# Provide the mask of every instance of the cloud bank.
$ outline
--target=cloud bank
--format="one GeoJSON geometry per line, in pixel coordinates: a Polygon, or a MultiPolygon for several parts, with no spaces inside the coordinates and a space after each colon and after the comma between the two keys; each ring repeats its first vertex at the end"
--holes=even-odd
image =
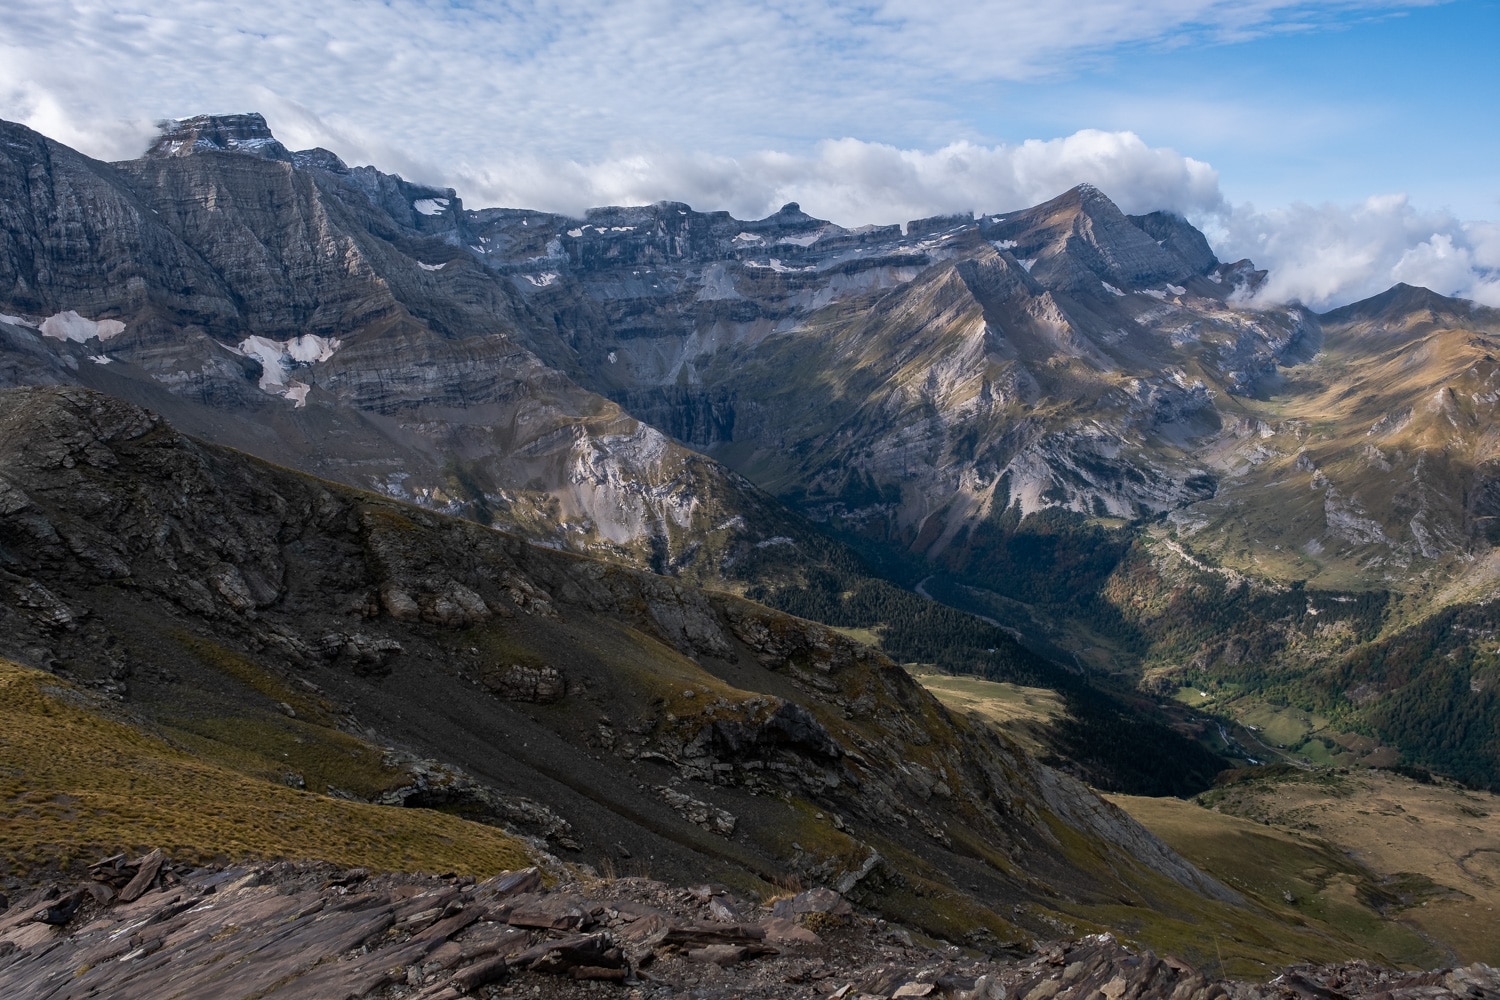
{"type": "Polygon", "coordinates": [[[1257,299],[1264,302],[1298,301],[1317,309],[1330,308],[1376,294],[1398,282],[1426,287],[1445,295],[1458,296],[1500,308],[1500,224],[1462,221],[1445,212],[1421,211],[1400,194],[1371,197],[1356,204],[1295,205],[1262,213],[1251,206],[1238,206],[1201,221],[1221,259],[1251,258],[1271,273],[1257,299]]]}
{"type": "Polygon", "coordinates": [[[735,157],[672,153],[636,154],[584,164],[519,158],[497,167],[459,170],[458,187],[484,203],[533,207],[576,214],[591,206],[677,200],[702,208],[725,209],[742,218],[763,218],[788,201],[798,201],[806,212],[848,226],[897,223],[938,214],[1014,209],[1040,202],[1084,181],[1111,193],[1127,213],[1169,208],[1183,214],[1202,215],[1222,209],[1217,173],[1207,164],[1169,149],[1151,147],[1133,133],[1084,130],[1067,137],[988,147],[962,141],[928,152],[847,138],[821,142],[806,156],[770,151],[735,157]]]}

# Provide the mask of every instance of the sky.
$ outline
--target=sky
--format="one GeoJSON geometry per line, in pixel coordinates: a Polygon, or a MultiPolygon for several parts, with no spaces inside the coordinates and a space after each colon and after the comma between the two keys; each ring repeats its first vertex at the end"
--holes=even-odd
{"type": "Polygon", "coordinates": [[[1052,6],[1029,0],[571,0],[6,0],[0,23],[0,114],[105,160],[139,156],[162,118],[258,110],[289,147],[325,146],[348,160],[456,189],[469,207],[504,205],[576,213],[595,205],[675,200],[758,218],[793,200],[810,213],[849,226],[964,211],[1001,212],[1031,205],[1088,180],[1128,211],[1177,210],[1205,230],[1221,259],[1250,257],[1273,273],[1262,296],[1324,308],[1376,293],[1399,279],[1500,306],[1500,59],[1500,0],[1076,0],[1052,6]]]}

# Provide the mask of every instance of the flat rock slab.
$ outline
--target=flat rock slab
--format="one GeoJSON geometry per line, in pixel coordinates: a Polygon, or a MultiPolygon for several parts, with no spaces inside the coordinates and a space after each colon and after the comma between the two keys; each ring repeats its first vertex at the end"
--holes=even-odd
{"type": "Polygon", "coordinates": [[[1325,967],[1295,967],[1266,984],[1213,981],[1175,959],[1134,952],[1105,935],[1047,945],[1027,962],[998,962],[916,947],[855,910],[834,892],[812,890],[778,916],[741,900],[723,904],[741,919],[724,921],[707,889],[686,891],[643,879],[601,880],[549,891],[534,870],[484,880],[361,873],[357,878],[312,863],[181,873],[149,855],[134,862],[110,858],[89,880],[123,887],[155,868],[138,900],[127,902],[74,885],[33,892],[0,918],[0,998],[34,1000],[430,1000],[526,995],[545,1000],[594,1000],[641,990],[654,998],[689,995],[756,1000],[1231,1000],[1500,1000],[1500,971],[1482,965],[1415,974],[1357,962],[1325,967]],[[817,935],[796,921],[810,912],[842,917],[817,935]]]}

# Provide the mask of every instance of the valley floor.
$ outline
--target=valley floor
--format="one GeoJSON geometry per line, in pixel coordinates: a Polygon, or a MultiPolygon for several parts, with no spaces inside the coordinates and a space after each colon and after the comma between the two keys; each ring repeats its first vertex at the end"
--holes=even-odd
{"type": "MultiPolygon", "coordinates": [[[[1439,779],[1427,783],[1372,767],[1303,767],[1270,767],[1229,772],[1226,783],[1189,800],[1112,794],[1109,798],[1199,868],[1261,904],[1286,923],[1320,928],[1359,941],[1393,963],[1415,967],[1449,961],[1500,963],[1500,797],[1439,779]]],[[[1023,741],[1063,711],[1051,692],[971,678],[919,673],[916,678],[952,709],[973,714],[1023,741]]]]}

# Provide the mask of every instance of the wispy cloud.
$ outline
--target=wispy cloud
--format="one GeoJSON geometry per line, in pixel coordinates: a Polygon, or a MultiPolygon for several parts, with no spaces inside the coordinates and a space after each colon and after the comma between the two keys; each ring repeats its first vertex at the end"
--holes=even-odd
{"type": "Polygon", "coordinates": [[[0,29],[0,99],[9,116],[78,142],[87,152],[118,157],[134,153],[153,118],[244,108],[267,93],[309,109],[342,137],[403,147],[409,157],[445,162],[499,160],[518,147],[538,156],[590,159],[620,143],[727,154],[762,148],[804,148],[821,139],[845,135],[930,149],[967,132],[957,101],[961,89],[977,83],[1034,79],[1062,74],[1094,55],[1132,45],[1168,45],[1233,38],[1319,22],[1336,14],[1414,6],[1410,0],[1088,0],[1043,7],[1025,0],[972,0],[966,4],[855,0],[577,0],[564,6],[538,0],[415,0],[227,3],[219,0],[8,0],[0,29]]]}

